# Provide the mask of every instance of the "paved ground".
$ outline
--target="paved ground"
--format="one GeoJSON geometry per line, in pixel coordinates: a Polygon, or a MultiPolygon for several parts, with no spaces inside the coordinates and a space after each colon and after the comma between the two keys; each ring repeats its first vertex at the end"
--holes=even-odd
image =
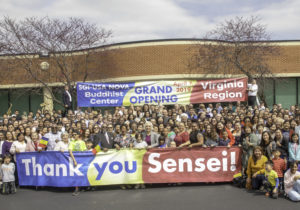
{"type": "Polygon", "coordinates": [[[188,185],[168,187],[156,186],[142,190],[121,190],[116,187],[104,187],[95,191],[83,192],[77,197],[72,196],[70,189],[61,190],[53,189],[43,189],[37,191],[33,189],[19,189],[18,194],[8,196],[0,195],[0,210],[58,210],[62,209],[67,210],[91,210],[95,209],[100,210],[113,210],[117,209],[126,210],[157,210],[161,209],[166,210],[177,210],[221,209],[226,209],[230,210],[239,209],[245,210],[262,209],[266,210],[270,209],[274,210],[278,209],[285,210],[300,209],[300,203],[295,203],[283,198],[276,199],[266,198],[262,193],[250,193],[243,189],[237,188],[229,184],[217,184],[215,185],[188,185]]]}

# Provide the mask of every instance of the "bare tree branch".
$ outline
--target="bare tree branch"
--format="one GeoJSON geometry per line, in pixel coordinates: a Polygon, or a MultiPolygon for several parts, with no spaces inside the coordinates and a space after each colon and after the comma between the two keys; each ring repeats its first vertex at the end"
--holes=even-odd
{"type": "MultiPolygon", "coordinates": [[[[254,77],[258,79],[259,84],[264,83],[267,78],[275,78],[271,68],[267,63],[267,59],[273,56],[279,56],[281,52],[279,47],[270,41],[270,37],[266,30],[266,26],[260,23],[260,18],[256,17],[245,18],[243,17],[236,17],[234,18],[220,23],[216,28],[211,31],[203,38],[208,41],[200,43],[196,41],[191,49],[193,53],[188,66],[191,72],[203,72],[206,74],[241,74],[246,76],[250,79],[254,77]]],[[[265,103],[265,98],[262,93],[260,97],[265,103]]]]}
{"type": "Polygon", "coordinates": [[[18,21],[8,17],[3,17],[0,21],[0,55],[11,56],[7,61],[13,65],[17,64],[17,68],[23,70],[24,74],[37,83],[48,89],[52,96],[53,100],[61,104],[61,99],[56,98],[49,84],[54,81],[59,81],[73,89],[75,83],[74,78],[79,78],[74,76],[80,74],[83,82],[87,80],[89,73],[88,64],[90,55],[94,51],[86,49],[97,47],[105,44],[110,39],[112,32],[103,28],[99,28],[96,24],[90,23],[80,18],[76,18],[72,17],[64,20],[55,18],[50,18],[46,16],[41,18],[35,17],[31,17],[18,21]],[[41,54],[45,56],[45,60],[50,64],[50,68],[46,71],[40,70],[41,54]],[[82,59],[78,59],[73,53],[81,50],[85,50],[81,55],[82,59]]]}

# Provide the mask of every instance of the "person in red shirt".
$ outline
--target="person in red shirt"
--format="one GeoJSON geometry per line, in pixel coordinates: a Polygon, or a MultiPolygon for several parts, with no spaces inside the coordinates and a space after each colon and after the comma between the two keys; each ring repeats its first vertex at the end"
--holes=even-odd
{"type": "Polygon", "coordinates": [[[272,159],[273,163],[273,170],[277,172],[279,180],[279,192],[283,193],[284,191],[284,173],[286,169],[286,160],[285,160],[281,158],[280,157],[281,154],[279,150],[275,150],[273,153],[274,158],[272,159]]]}
{"type": "Polygon", "coordinates": [[[176,134],[176,135],[174,139],[175,143],[176,141],[176,146],[178,147],[182,144],[183,144],[188,141],[189,141],[189,134],[186,130],[185,125],[184,123],[180,123],[177,131],[177,128],[175,129],[174,130],[176,134]]]}

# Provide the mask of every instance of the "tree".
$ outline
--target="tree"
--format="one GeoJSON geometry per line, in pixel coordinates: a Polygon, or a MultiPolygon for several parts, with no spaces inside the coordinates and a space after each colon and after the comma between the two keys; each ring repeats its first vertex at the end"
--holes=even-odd
{"type": "Polygon", "coordinates": [[[68,85],[70,90],[76,91],[72,88],[77,80],[84,81],[89,77],[89,64],[93,62],[98,62],[96,56],[92,56],[95,52],[92,48],[104,45],[108,41],[111,36],[111,31],[99,27],[95,24],[90,23],[80,18],[76,18],[72,17],[67,19],[61,19],[45,17],[40,18],[34,17],[30,17],[18,21],[9,17],[5,17],[0,20],[0,55],[9,59],[1,59],[1,65],[7,67],[0,71],[6,79],[15,73],[20,75],[23,83],[34,83],[36,87],[41,87],[49,93],[49,98],[61,104],[61,99],[55,97],[52,87],[58,84],[63,85],[68,85]],[[82,55],[77,57],[74,53],[82,55]]]}
{"type": "Polygon", "coordinates": [[[242,75],[246,76],[250,79],[257,78],[260,87],[259,96],[265,103],[264,87],[267,79],[275,78],[270,67],[266,61],[271,57],[280,55],[280,48],[270,41],[270,35],[267,33],[266,26],[261,24],[259,17],[242,18],[244,17],[236,17],[221,23],[204,37],[205,42],[198,42],[191,48],[193,51],[193,55],[189,63],[189,66],[192,71],[201,69],[204,72],[209,72],[210,74],[237,75],[242,75]]]}

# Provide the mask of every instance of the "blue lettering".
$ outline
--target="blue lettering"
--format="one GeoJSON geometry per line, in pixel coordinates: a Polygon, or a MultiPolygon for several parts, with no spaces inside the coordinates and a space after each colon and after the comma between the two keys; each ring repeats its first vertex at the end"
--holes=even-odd
{"type": "Polygon", "coordinates": [[[144,102],[144,97],[143,96],[139,96],[138,98],[138,102],[141,103],[143,100],[144,102]]]}
{"type": "Polygon", "coordinates": [[[165,91],[164,92],[164,87],[158,86],[157,87],[157,93],[164,93],[165,91]]]}
{"type": "Polygon", "coordinates": [[[136,87],[135,90],[136,95],[137,94],[141,94],[142,92],[142,91],[141,87],[136,87]]]}
{"type": "Polygon", "coordinates": [[[171,98],[172,103],[173,102],[177,102],[178,100],[177,96],[176,95],[172,95],[171,98]]]}
{"type": "Polygon", "coordinates": [[[154,86],[153,85],[150,89],[150,94],[155,93],[156,93],[156,90],[154,86]]]}
{"type": "Polygon", "coordinates": [[[166,93],[171,93],[172,91],[172,87],[170,86],[166,86],[166,93]]]}
{"type": "Polygon", "coordinates": [[[109,168],[110,172],[116,174],[120,173],[123,169],[123,167],[121,163],[116,161],[114,161],[110,164],[109,168]],[[119,169],[114,169],[114,166],[117,166],[118,168],[119,169]]]}
{"type": "Polygon", "coordinates": [[[145,86],[143,88],[143,94],[148,93],[146,94],[150,94],[148,92],[148,88],[149,87],[145,86]]]}
{"type": "Polygon", "coordinates": [[[108,163],[106,162],[104,162],[101,168],[98,164],[94,163],[94,165],[98,172],[98,177],[97,175],[96,180],[100,180],[106,168],[108,163]]]}
{"type": "Polygon", "coordinates": [[[169,102],[170,98],[169,100],[169,96],[162,96],[162,101],[165,102],[163,101],[168,102],[169,102]]]}
{"type": "Polygon", "coordinates": [[[134,96],[130,98],[130,102],[133,104],[137,103],[137,97],[134,96]]]}
{"type": "Polygon", "coordinates": [[[150,95],[150,99],[151,103],[155,102],[158,103],[157,97],[151,96],[150,95]]]}
{"type": "Polygon", "coordinates": [[[132,169],[129,169],[129,166],[128,161],[125,161],[125,171],[128,173],[132,173],[136,172],[137,168],[137,162],[136,161],[132,161],[132,169]]]}

